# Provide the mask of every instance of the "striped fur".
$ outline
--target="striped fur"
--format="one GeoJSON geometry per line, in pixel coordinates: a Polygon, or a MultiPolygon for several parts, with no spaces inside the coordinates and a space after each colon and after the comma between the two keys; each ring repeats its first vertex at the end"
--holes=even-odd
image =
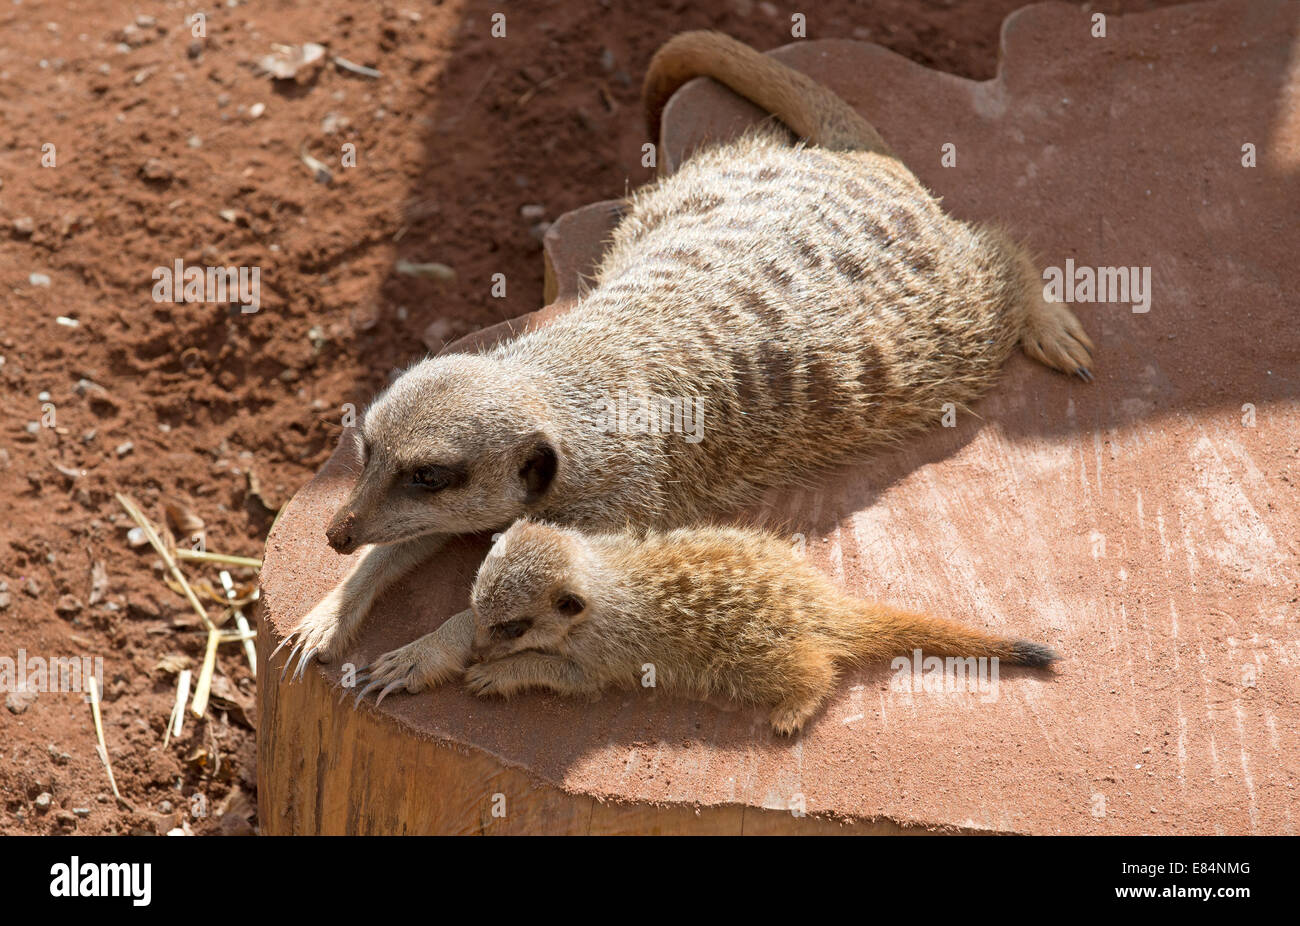
{"type": "MultiPolygon", "coordinates": [[[[827,466],[861,458],[872,448],[939,419],[945,403],[968,404],[989,386],[1024,332],[1031,299],[1020,255],[995,234],[951,219],[898,161],[882,155],[791,146],[779,131],[764,131],[703,153],[674,175],[636,194],[601,263],[592,289],[566,316],[494,352],[495,363],[537,371],[534,385],[566,439],[564,450],[582,485],[596,478],[621,496],[611,510],[583,512],[585,520],[666,525],[689,523],[750,502],[762,487],[800,478],[827,466]],[[677,434],[604,434],[585,423],[587,411],[619,392],[702,399],[705,439],[693,445],[677,434]]],[[[561,503],[537,510],[544,517],[570,520],[573,496],[564,491],[561,503]]]]}

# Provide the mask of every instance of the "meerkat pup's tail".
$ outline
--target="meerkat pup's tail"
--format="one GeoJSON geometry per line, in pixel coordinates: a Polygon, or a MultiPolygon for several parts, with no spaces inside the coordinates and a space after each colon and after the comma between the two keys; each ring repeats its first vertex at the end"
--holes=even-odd
{"type": "Polygon", "coordinates": [[[995,636],[960,624],[875,603],[863,603],[853,627],[854,638],[850,644],[854,657],[863,661],[881,660],[918,649],[928,656],[978,657],[995,658],[1006,664],[1043,668],[1060,658],[1056,652],[1045,645],[1022,639],[995,636]]]}
{"type": "Polygon", "coordinates": [[[786,695],[773,709],[769,720],[780,735],[796,733],[821,707],[831,691],[837,676],[836,663],[871,663],[921,650],[922,657],[995,658],[1008,664],[1044,668],[1060,657],[1050,647],[1023,639],[999,637],[949,621],[897,609],[882,604],[851,600],[837,619],[824,622],[817,635],[834,641],[829,649],[819,645],[799,647],[800,656],[786,681],[786,695]]]}
{"type": "Polygon", "coordinates": [[[875,128],[841,98],[815,80],[720,32],[694,31],[677,35],[662,46],[650,61],[643,87],[643,101],[650,138],[658,139],[662,112],[673,92],[698,75],[711,77],[780,119],[795,133],[815,145],[834,150],[863,150],[894,156],[875,128]]]}

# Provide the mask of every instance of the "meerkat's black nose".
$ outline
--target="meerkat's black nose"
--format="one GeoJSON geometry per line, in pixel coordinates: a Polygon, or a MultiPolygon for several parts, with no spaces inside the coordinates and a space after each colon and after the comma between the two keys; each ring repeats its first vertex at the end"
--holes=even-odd
{"type": "Polygon", "coordinates": [[[354,525],[355,517],[353,513],[348,513],[344,518],[336,520],[330,524],[326,531],[327,541],[338,552],[344,554],[352,552],[356,546],[354,539],[354,525]]]}

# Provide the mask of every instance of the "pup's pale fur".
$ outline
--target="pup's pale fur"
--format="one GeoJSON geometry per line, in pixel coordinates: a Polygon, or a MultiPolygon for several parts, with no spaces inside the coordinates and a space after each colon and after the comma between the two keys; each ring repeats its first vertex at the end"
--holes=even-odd
{"type": "MultiPolygon", "coordinates": [[[[1000,233],[951,219],[854,110],[821,86],[724,35],[691,32],[668,43],[654,59],[645,87],[651,113],[686,77],[708,73],[767,106],[818,145],[793,144],[786,130],[773,127],[697,154],[681,170],[633,195],[586,297],[552,324],[479,356],[448,356],[424,361],[405,373],[368,411],[363,426],[364,472],[327,532],[340,553],[373,544],[346,580],[309,613],[293,636],[304,657],[338,658],[379,591],[439,547],[448,534],[502,528],[523,515],[596,529],[690,525],[751,502],[768,486],[804,479],[824,467],[860,458],[873,447],[940,419],[946,403],[967,404],[988,388],[1015,345],[1051,367],[1088,377],[1090,343],[1068,308],[1043,303],[1038,273],[1023,252],[1000,233]],[[704,439],[600,427],[600,410],[620,395],[693,400],[703,415],[704,439]]],[[[428,682],[418,641],[385,662],[387,677],[417,691],[428,682]]]]}
{"type": "Polygon", "coordinates": [[[515,523],[498,541],[481,566],[472,593],[472,615],[454,617],[432,636],[442,642],[435,659],[439,681],[452,678],[467,659],[466,684],[476,694],[509,696],[527,688],[543,688],[570,695],[594,695],[606,687],[639,688],[652,666],[656,689],[701,698],[716,696],[772,707],[771,722],[778,733],[794,733],[822,706],[845,664],[875,661],[921,649],[925,656],[994,657],[1006,664],[1044,667],[1058,657],[1050,648],[1028,641],[995,636],[965,626],[852,598],[797,556],[789,543],[765,532],[725,528],[680,529],[639,538],[627,533],[600,535],[524,520],[515,523]]]}

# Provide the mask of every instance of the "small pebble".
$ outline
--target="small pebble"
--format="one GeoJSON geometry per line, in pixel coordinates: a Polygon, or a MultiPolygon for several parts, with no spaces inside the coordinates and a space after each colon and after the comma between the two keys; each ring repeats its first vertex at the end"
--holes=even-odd
{"type": "Polygon", "coordinates": [[[174,172],[161,161],[156,158],[149,158],[140,169],[140,173],[146,180],[157,181],[169,181],[174,178],[174,172]]]}
{"type": "Polygon", "coordinates": [[[344,128],[349,124],[349,120],[334,112],[329,112],[323,117],[321,127],[324,134],[331,135],[336,133],[340,128],[344,128]]]}
{"type": "Polygon", "coordinates": [[[43,811],[47,810],[51,806],[52,796],[49,792],[43,792],[38,795],[34,802],[34,805],[38,810],[43,811]]]}
{"type": "Polygon", "coordinates": [[[18,715],[23,713],[36,701],[38,694],[37,690],[24,687],[10,692],[5,698],[5,707],[13,714],[18,715]]]}
{"type": "Polygon", "coordinates": [[[29,276],[29,283],[34,286],[50,287],[51,283],[51,279],[47,274],[39,273],[31,273],[29,276]]]}
{"type": "Polygon", "coordinates": [[[115,452],[118,457],[123,457],[132,452],[134,448],[133,442],[129,441],[126,441],[116,447],[115,452]]]}

